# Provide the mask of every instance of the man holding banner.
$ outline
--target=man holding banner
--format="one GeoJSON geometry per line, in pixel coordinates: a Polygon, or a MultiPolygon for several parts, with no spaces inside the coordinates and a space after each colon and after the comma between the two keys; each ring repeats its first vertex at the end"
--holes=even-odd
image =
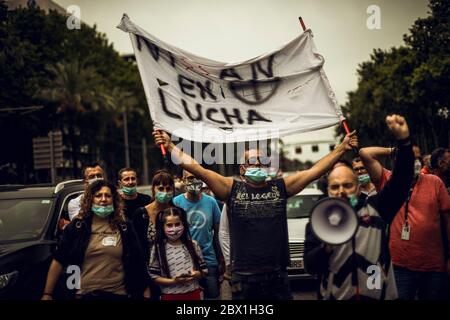
{"type": "Polygon", "coordinates": [[[309,184],[327,172],[341,157],[345,152],[357,146],[357,139],[354,132],[346,135],[342,143],[337,146],[332,152],[319,161],[310,169],[298,172],[294,175],[284,178],[266,181],[269,158],[258,149],[250,149],[244,153],[244,163],[240,165],[241,182],[222,176],[215,172],[204,168],[187,154],[178,149],[171,141],[169,136],[166,132],[155,131],[153,134],[157,145],[162,144],[172,156],[173,161],[206,183],[220,200],[226,201],[229,225],[231,253],[232,295],[233,299],[291,299],[286,269],[289,263],[289,254],[286,209],[287,198],[296,194],[305,188],[309,184]]]}

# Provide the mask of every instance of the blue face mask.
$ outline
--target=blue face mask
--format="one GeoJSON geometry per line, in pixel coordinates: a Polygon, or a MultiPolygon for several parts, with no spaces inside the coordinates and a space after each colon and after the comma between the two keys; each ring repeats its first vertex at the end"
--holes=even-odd
{"type": "Polygon", "coordinates": [[[137,188],[135,187],[124,187],[122,188],[121,189],[121,190],[125,195],[130,196],[135,195],[137,192],[137,188]]]}
{"type": "Polygon", "coordinates": [[[348,198],[348,200],[351,206],[354,208],[357,206],[359,201],[357,196],[355,194],[351,194],[347,196],[348,198]]]}
{"type": "Polygon", "coordinates": [[[257,183],[259,183],[266,180],[268,176],[267,170],[264,170],[266,169],[255,167],[257,168],[247,168],[245,173],[244,176],[252,182],[257,183]]]}
{"type": "Polygon", "coordinates": [[[155,195],[155,198],[158,202],[163,203],[168,203],[173,197],[173,193],[171,192],[163,192],[157,191],[155,195]]]}
{"type": "Polygon", "coordinates": [[[115,211],[113,205],[104,206],[92,205],[91,210],[98,216],[103,218],[108,216],[115,211]]]}
{"type": "Polygon", "coordinates": [[[422,167],[421,163],[419,159],[416,159],[414,165],[414,178],[416,178],[420,173],[420,171],[422,167]]]}
{"type": "Polygon", "coordinates": [[[370,177],[369,174],[363,174],[358,176],[358,182],[363,186],[367,185],[370,181],[370,177]]]}

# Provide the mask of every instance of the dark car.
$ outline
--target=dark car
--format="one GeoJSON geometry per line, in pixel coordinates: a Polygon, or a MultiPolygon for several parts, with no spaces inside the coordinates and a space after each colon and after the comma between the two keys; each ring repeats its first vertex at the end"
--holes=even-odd
{"type": "Polygon", "coordinates": [[[31,186],[0,186],[0,299],[39,299],[43,291],[48,270],[56,244],[62,228],[61,219],[68,219],[67,207],[70,200],[80,195],[83,191],[82,180],[72,180],[53,186],[49,185],[31,186]]]}

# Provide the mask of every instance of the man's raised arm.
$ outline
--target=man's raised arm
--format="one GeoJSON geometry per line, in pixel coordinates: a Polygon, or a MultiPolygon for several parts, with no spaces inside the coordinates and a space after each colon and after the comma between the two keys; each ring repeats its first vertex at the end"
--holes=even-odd
{"type": "Polygon", "coordinates": [[[373,198],[372,204],[377,210],[386,223],[390,224],[398,211],[402,206],[406,199],[413,180],[414,164],[414,157],[410,140],[408,126],[404,118],[398,115],[394,115],[386,117],[386,122],[390,131],[392,132],[397,140],[398,152],[392,175],[383,188],[373,198]]]}
{"type": "Polygon", "coordinates": [[[381,180],[383,169],[382,165],[379,161],[380,158],[386,157],[391,155],[393,151],[393,148],[375,147],[368,147],[360,149],[359,153],[360,157],[363,162],[366,169],[371,179],[372,183],[378,186],[381,180]]]}
{"type": "Polygon", "coordinates": [[[309,169],[297,172],[297,173],[291,176],[286,177],[284,181],[285,181],[288,197],[292,196],[303,190],[308,184],[317,179],[326,173],[342,156],[346,151],[350,150],[354,147],[357,147],[358,143],[355,131],[353,131],[345,136],[344,140],[331,152],[320,160],[312,167],[309,169]]]}
{"type": "Polygon", "coordinates": [[[153,134],[156,144],[158,145],[162,144],[171,155],[172,161],[191,173],[206,183],[210,188],[216,197],[222,201],[226,201],[230,195],[233,182],[232,178],[227,178],[213,171],[204,168],[194,159],[176,147],[171,141],[171,139],[167,133],[163,131],[154,131],[153,134]]]}

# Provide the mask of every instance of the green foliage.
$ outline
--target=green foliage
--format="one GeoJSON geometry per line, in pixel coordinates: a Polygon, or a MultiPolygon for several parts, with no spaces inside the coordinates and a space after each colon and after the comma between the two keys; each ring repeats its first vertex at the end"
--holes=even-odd
{"type": "Polygon", "coordinates": [[[449,141],[450,81],[450,57],[449,53],[450,25],[450,6],[449,1],[431,0],[429,6],[431,10],[430,15],[423,19],[418,19],[410,29],[410,34],[404,36],[405,46],[388,50],[374,50],[370,60],[359,65],[358,72],[358,88],[354,91],[348,93],[349,100],[343,108],[344,112],[348,117],[350,127],[358,129],[361,146],[376,145],[386,145],[390,143],[391,137],[387,134],[384,119],[388,114],[397,113],[406,116],[411,129],[413,138],[425,153],[429,153],[438,146],[449,147],[449,141]]]}
{"type": "MultiPolygon", "coordinates": [[[[142,137],[146,137],[148,144],[152,146],[152,128],[144,92],[136,65],[121,58],[108,41],[105,35],[96,31],[96,27],[83,24],[79,30],[69,30],[66,26],[66,17],[54,11],[46,13],[38,8],[23,8],[7,11],[5,4],[0,0],[0,87],[0,135],[9,139],[2,139],[1,147],[3,151],[0,160],[0,168],[6,164],[12,165],[18,174],[13,181],[5,181],[0,172],[0,183],[8,182],[27,183],[33,173],[32,138],[45,135],[51,130],[60,129],[64,132],[65,158],[71,161],[69,168],[58,171],[63,178],[80,177],[80,164],[94,160],[102,162],[108,169],[108,176],[114,178],[118,170],[124,166],[123,110],[127,109],[131,164],[142,173],[142,137]],[[22,112],[19,108],[40,105],[45,107],[37,111],[22,112]],[[1,110],[7,108],[15,108],[13,112],[1,110]],[[79,165],[73,168],[73,162],[79,165]],[[132,98],[123,99],[124,95],[132,98]]],[[[155,148],[150,148],[149,155],[155,156],[157,166],[161,161],[155,148]]],[[[42,176],[38,176],[36,180],[42,182],[49,181],[48,172],[41,172],[42,176]]]]}

